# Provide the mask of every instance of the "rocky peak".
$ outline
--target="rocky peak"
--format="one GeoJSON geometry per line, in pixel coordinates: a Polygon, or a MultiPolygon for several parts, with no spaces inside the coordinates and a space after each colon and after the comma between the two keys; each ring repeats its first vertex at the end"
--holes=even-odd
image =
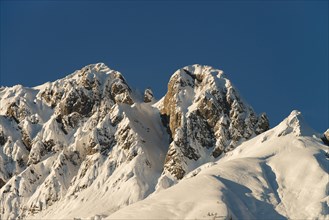
{"type": "Polygon", "coordinates": [[[311,136],[316,133],[307,123],[299,110],[293,110],[287,118],[282,122],[278,125],[278,136],[284,136],[291,133],[297,136],[311,136]]]}
{"type": "Polygon", "coordinates": [[[145,103],[154,102],[154,98],[153,91],[149,88],[147,88],[144,92],[144,101],[145,103]]]}
{"type": "Polygon", "coordinates": [[[177,179],[180,179],[197,165],[206,161],[210,161],[221,155],[221,153],[235,148],[239,143],[252,137],[269,129],[269,123],[265,114],[257,116],[251,107],[243,101],[237,91],[221,70],[215,69],[209,66],[197,65],[193,65],[182,68],[176,71],[170,79],[168,86],[168,91],[165,96],[161,110],[162,114],[169,118],[169,127],[172,135],[172,139],[166,159],[165,167],[165,171],[177,179]]]}
{"type": "Polygon", "coordinates": [[[77,112],[83,115],[88,115],[94,106],[99,107],[99,105],[103,100],[115,103],[133,104],[133,100],[131,96],[131,90],[123,76],[118,71],[112,70],[102,63],[99,63],[86,66],[80,70],[78,70],[63,79],[50,83],[45,84],[38,94],[42,98],[54,108],[60,101],[60,109],[64,115],[68,114],[72,112],[77,112]]]}
{"type": "Polygon", "coordinates": [[[214,98],[221,98],[219,97],[213,97],[219,95],[215,93],[222,89],[226,89],[225,84],[225,79],[220,77],[223,75],[223,71],[215,69],[209,66],[204,66],[196,64],[197,65],[188,66],[183,68],[176,71],[170,79],[168,86],[168,91],[164,99],[164,108],[161,110],[163,114],[167,115],[171,117],[170,122],[170,127],[174,136],[176,128],[180,125],[181,121],[181,116],[180,112],[184,112],[186,113],[191,105],[193,101],[199,102],[203,97],[204,101],[208,100],[208,105],[211,105],[212,100],[209,99],[214,98]],[[216,85],[216,79],[222,79],[217,82],[225,85],[216,85]],[[212,93],[208,92],[212,91],[212,93]]]}

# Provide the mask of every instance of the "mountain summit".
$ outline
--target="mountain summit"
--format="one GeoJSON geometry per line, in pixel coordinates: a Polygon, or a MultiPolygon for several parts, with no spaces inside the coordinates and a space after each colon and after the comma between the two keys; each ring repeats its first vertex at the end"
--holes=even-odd
{"type": "Polygon", "coordinates": [[[166,117],[172,140],[166,158],[164,169],[165,175],[161,184],[165,187],[182,178],[187,173],[206,162],[213,161],[224,152],[234,149],[239,143],[265,131],[269,129],[269,123],[265,113],[258,117],[249,105],[244,102],[230,81],[221,70],[215,69],[209,66],[193,65],[177,70],[170,79],[168,86],[168,91],[163,100],[163,104],[159,105],[162,116],[166,117]]]}
{"type": "MultiPolygon", "coordinates": [[[[251,107],[241,98],[236,89],[223,72],[209,66],[197,65],[188,66],[178,70],[170,78],[166,95],[157,102],[151,89],[146,89],[143,98],[132,90],[120,72],[111,69],[102,63],[87,66],[61,79],[32,88],[27,88],[20,85],[12,87],[1,87],[0,92],[0,219],[27,218],[70,218],[105,217],[125,207],[149,197],[167,192],[167,188],[184,186],[184,180],[191,177],[202,168],[223,160],[236,148],[247,141],[258,140],[262,134],[262,141],[269,137],[269,122],[265,114],[257,115],[251,107]]],[[[311,135],[313,131],[307,128],[300,115],[296,110],[274,130],[279,138],[288,137],[292,134],[296,137],[311,135]]]]}

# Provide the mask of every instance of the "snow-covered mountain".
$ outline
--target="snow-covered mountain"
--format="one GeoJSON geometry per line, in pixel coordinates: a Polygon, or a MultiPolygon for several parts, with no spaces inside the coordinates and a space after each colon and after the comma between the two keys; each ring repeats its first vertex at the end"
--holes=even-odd
{"type": "Polygon", "coordinates": [[[265,113],[258,116],[248,104],[241,98],[236,89],[222,71],[208,66],[194,65],[177,70],[170,79],[167,94],[157,102],[151,90],[146,88],[144,95],[134,92],[121,74],[102,63],[98,63],[83,68],[62,79],[32,88],[18,86],[0,87],[0,219],[29,218],[79,218],[96,217],[123,218],[213,218],[221,216],[236,218],[262,218],[268,216],[275,218],[328,218],[328,161],[325,155],[327,148],[323,143],[327,139],[318,135],[307,126],[298,112],[294,112],[277,127],[269,131],[269,123],[265,113]],[[298,210],[301,206],[306,207],[304,211],[298,210]]]}
{"type": "Polygon", "coordinates": [[[293,111],[284,121],[274,128],[242,144],[224,156],[218,161],[205,164],[186,175],[179,183],[168,189],[152,195],[144,200],[122,209],[109,216],[108,219],[161,219],[165,216],[169,219],[292,219],[329,219],[329,175],[329,158],[324,154],[328,149],[305,122],[299,111],[293,111]]]}
{"type": "Polygon", "coordinates": [[[231,150],[241,142],[248,139],[269,129],[269,123],[265,113],[258,117],[249,105],[246,104],[239,95],[234,87],[221,70],[214,69],[208,66],[194,65],[176,71],[170,79],[168,86],[168,92],[158,106],[162,115],[167,123],[167,126],[171,136],[171,140],[165,162],[164,168],[164,172],[159,181],[158,188],[166,188],[184,177],[184,175],[204,163],[216,160],[222,153],[231,150]]]}

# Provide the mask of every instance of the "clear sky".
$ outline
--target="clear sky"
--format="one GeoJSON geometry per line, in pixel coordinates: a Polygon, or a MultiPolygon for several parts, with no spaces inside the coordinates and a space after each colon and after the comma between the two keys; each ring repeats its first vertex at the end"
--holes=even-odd
{"type": "Polygon", "coordinates": [[[300,110],[311,126],[322,133],[328,126],[328,1],[183,1],[95,1],[1,1],[1,45],[0,85],[9,86],[20,84],[27,86],[34,86],[63,77],[88,64],[103,62],[113,69],[120,71],[125,77],[130,85],[142,91],[146,87],[151,87],[158,99],[165,94],[169,78],[178,68],[195,63],[210,65],[223,70],[239,90],[242,96],[252,105],[256,112],[267,112],[273,127],[282,120],[294,109],[300,110]]]}

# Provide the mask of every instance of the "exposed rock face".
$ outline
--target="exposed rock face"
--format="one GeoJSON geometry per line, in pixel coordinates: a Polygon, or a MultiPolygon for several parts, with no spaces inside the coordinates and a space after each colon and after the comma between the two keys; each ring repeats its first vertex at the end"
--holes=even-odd
{"type": "Polygon", "coordinates": [[[147,103],[154,101],[154,97],[153,93],[151,89],[146,89],[144,92],[144,102],[147,103]]]}
{"type": "Polygon", "coordinates": [[[99,208],[85,196],[91,193],[99,200],[109,205],[112,211],[145,198],[157,188],[165,188],[182,178],[195,167],[215,159],[224,152],[234,148],[237,144],[268,129],[269,124],[266,115],[257,116],[250,107],[243,102],[230,82],[221,71],[205,66],[195,65],[178,70],[171,78],[168,87],[168,92],[162,101],[156,103],[151,89],[145,90],[144,100],[136,101],[132,91],[121,74],[101,63],[87,66],[62,79],[33,88],[18,86],[0,89],[0,219],[17,218],[24,218],[44,211],[56,204],[56,208],[66,209],[60,205],[64,201],[70,201],[79,197],[80,206],[76,208],[89,207],[99,208]],[[140,192],[131,196],[128,191],[140,192]],[[109,204],[109,199],[116,202],[109,204]]]}
{"type": "MultiPolygon", "coordinates": [[[[329,129],[327,129],[326,132],[324,132],[322,139],[322,140],[325,144],[329,146],[329,129]]],[[[0,136],[1,138],[1,133],[0,136]]]]}
{"type": "Polygon", "coordinates": [[[31,139],[25,130],[22,129],[22,140],[26,148],[26,149],[31,150],[31,147],[32,143],[31,139]]]}
{"type": "Polygon", "coordinates": [[[133,101],[131,97],[131,91],[125,80],[119,72],[111,70],[103,64],[98,64],[96,65],[89,65],[62,80],[59,80],[48,86],[42,91],[40,91],[40,96],[53,107],[59,103],[59,111],[61,115],[68,115],[74,112],[84,116],[90,116],[90,114],[104,102],[117,103],[133,104],[133,101]]]}
{"type": "Polygon", "coordinates": [[[0,145],[4,145],[6,143],[7,139],[7,138],[4,134],[3,130],[1,128],[0,131],[0,145]]]}
{"type": "Polygon", "coordinates": [[[327,139],[328,141],[329,139],[329,129],[327,129],[325,133],[324,131],[324,135],[327,139]]]}
{"type": "Polygon", "coordinates": [[[225,76],[222,71],[214,69],[208,66],[194,65],[179,70],[172,76],[168,85],[168,91],[164,99],[163,107],[161,113],[169,117],[169,125],[173,140],[170,145],[165,164],[165,172],[168,172],[177,179],[181,179],[185,174],[195,168],[196,161],[213,160],[210,158],[217,158],[223,152],[233,149],[237,144],[269,129],[269,123],[265,114],[257,116],[250,106],[243,102],[236,90],[225,76]]]}

